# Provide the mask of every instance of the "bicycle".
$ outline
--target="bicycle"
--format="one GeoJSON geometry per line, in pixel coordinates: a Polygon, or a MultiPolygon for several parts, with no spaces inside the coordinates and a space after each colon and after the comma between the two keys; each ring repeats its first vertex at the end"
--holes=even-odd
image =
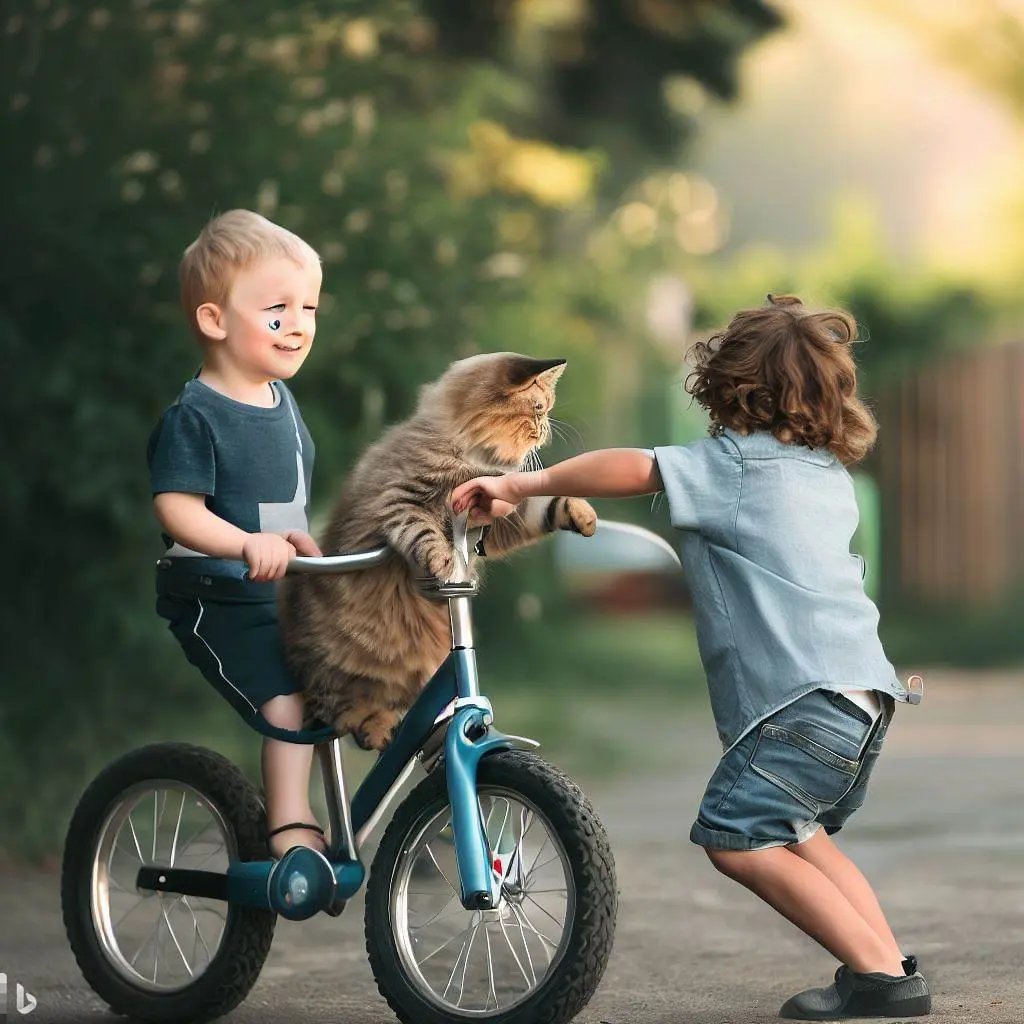
{"type": "MultiPolygon", "coordinates": [[[[463,571],[453,581],[419,580],[420,591],[449,605],[453,646],[349,801],[338,735],[323,722],[293,733],[262,720],[249,723],[261,733],[315,746],[331,827],[327,853],[296,846],[275,862],[267,851],[265,807],[256,788],[230,760],[212,750],[184,743],[159,743],[129,752],[105,767],[83,792],[68,829],[62,865],[62,909],[68,939],[87,983],[115,1012],[156,1024],[209,1021],[234,1009],[250,992],[269,952],[278,916],[301,921],[321,912],[337,917],[366,881],[364,937],[377,988],[403,1024],[436,1024],[462,1020],[504,1024],[569,1021],[589,1002],[612,952],[617,906],[615,865],[605,829],[584,794],[567,776],[535,755],[536,741],[499,732],[477,676],[470,605],[478,587],[468,578],[469,538],[465,514],[454,523],[454,545],[463,571]],[[367,876],[359,852],[418,763],[428,773],[393,812],[367,876]]],[[[385,547],[359,553],[292,559],[288,572],[353,572],[379,565],[393,553],[385,547]]]]}

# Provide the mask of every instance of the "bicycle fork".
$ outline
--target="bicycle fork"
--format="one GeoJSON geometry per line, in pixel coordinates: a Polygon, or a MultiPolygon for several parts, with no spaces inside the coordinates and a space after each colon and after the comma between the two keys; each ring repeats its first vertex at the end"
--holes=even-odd
{"type": "Polygon", "coordinates": [[[456,698],[454,712],[444,739],[444,764],[451,811],[455,850],[460,882],[460,898],[463,906],[470,910],[496,909],[501,896],[502,874],[495,869],[477,792],[477,770],[481,759],[493,751],[512,748],[535,749],[540,743],[529,738],[504,734],[494,728],[490,702],[476,691],[476,671],[474,650],[457,647],[453,652],[460,694],[469,692],[474,695],[456,698]]]}

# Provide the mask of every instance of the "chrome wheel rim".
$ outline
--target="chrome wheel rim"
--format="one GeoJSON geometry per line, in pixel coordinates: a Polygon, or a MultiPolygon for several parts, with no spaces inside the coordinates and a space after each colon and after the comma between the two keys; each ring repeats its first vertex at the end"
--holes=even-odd
{"type": "Polygon", "coordinates": [[[391,898],[391,920],[401,964],[424,998],[455,1017],[483,1017],[512,1009],[529,999],[542,985],[563,957],[575,916],[575,889],[568,857],[553,828],[539,809],[522,795],[503,789],[481,789],[479,801],[489,845],[505,879],[497,908],[486,911],[467,911],[460,902],[450,809],[447,805],[424,822],[415,832],[396,865],[391,898]]]}
{"type": "Polygon", "coordinates": [[[229,908],[225,902],[199,897],[136,889],[137,872],[141,866],[170,867],[225,872],[231,859],[238,857],[234,838],[219,811],[203,794],[179,781],[151,780],[124,790],[109,810],[100,829],[93,864],[90,899],[93,926],[105,958],[125,981],[149,992],[172,993],[194,983],[210,965],[220,947],[226,927],[229,908]]]}

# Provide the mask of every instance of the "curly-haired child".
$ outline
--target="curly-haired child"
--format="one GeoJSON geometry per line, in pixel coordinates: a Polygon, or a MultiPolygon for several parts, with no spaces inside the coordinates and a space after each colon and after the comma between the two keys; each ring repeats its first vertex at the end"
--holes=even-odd
{"type": "Polygon", "coordinates": [[[913,956],[903,955],[868,881],[831,838],[861,804],[897,703],[912,699],[883,652],[877,633],[878,611],[863,589],[863,561],[849,549],[859,516],[848,466],[863,458],[875,441],[877,424],[856,393],[856,368],[850,347],[858,335],[854,317],[841,310],[811,311],[793,296],[770,297],[766,306],[737,313],[724,331],[693,347],[695,366],[686,388],[710,414],[711,436],[684,446],[587,452],[547,469],[471,480],[451,494],[455,512],[474,506],[481,518],[508,515],[528,495],[619,497],[665,491],[692,596],[697,637],[723,754],[704,795],[690,835],[720,871],[748,888],[840,960],[833,985],[796,994],[780,1008],[784,1018],[814,1020],[929,1014],[930,992],[913,956]]]}

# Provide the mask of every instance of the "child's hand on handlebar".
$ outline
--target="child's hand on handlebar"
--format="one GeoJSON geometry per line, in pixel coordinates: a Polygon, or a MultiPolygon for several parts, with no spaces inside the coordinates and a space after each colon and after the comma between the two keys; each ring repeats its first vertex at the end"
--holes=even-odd
{"type": "Polygon", "coordinates": [[[288,530],[283,535],[284,539],[290,543],[295,549],[296,553],[301,556],[307,556],[322,557],[323,553],[313,538],[306,532],[299,530],[288,530]]]}
{"type": "Polygon", "coordinates": [[[275,533],[261,533],[251,534],[243,544],[242,557],[249,567],[248,576],[253,582],[272,581],[278,580],[285,575],[289,560],[299,554],[320,556],[321,552],[311,537],[303,531],[293,530],[282,535],[275,533]]]}
{"type": "Polygon", "coordinates": [[[515,511],[520,499],[514,483],[511,478],[514,474],[503,476],[488,476],[475,478],[457,487],[452,493],[451,498],[453,511],[458,515],[468,508],[472,510],[470,518],[474,526],[491,522],[496,518],[506,516],[515,511]]]}

